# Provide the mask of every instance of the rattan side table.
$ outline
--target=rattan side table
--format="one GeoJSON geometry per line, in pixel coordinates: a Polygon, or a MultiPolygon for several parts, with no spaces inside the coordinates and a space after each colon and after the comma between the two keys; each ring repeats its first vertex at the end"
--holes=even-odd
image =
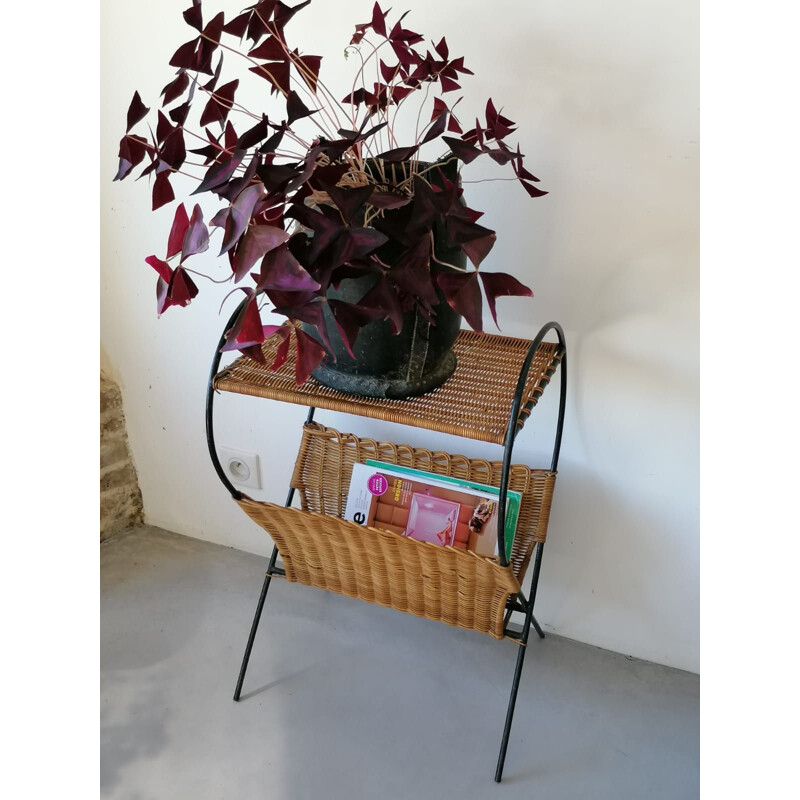
{"type": "MultiPolygon", "coordinates": [[[[244,512],[271,535],[274,544],[252,624],[233,698],[238,701],[271,579],[275,576],[487,634],[495,638],[514,640],[519,647],[495,776],[500,783],[530,628],[542,639],[545,635],[533,614],[562,437],[567,385],[565,336],[559,323],[549,322],[532,341],[462,330],[453,349],[459,363],[453,376],[436,390],[416,398],[393,400],[354,397],[322,386],[312,378],[297,388],[290,363],[273,372],[243,356],[221,371],[219,347],[213,360],[206,400],[206,431],[211,459],[219,478],[244,512]],[[498,558],[482,557],[465,550],[439,546],[342,520],[353,464],[370,458],[499,486],[498,558]],[[235,488],[224,473],[216,453],[213,424],[215,393],[230,392],[307,406],[309,410],[285,506],[253,500],[235,488]],[[385,420],[502,445],[502,461],[488,461],[345,434],[313,421],[316,408],[385,420]],[[510,463],[515,439],[551,378],[560,366],[560,401],[550,469],[535,469],[510,463]],[[523,493],[519,519],[510,557],[505,558],[504,527],[505,505],[508,489],[523,493]],[[534,562],[529,598],[521,588],[530,560],[534,562]],[[510,624],[513,612],[525,615],[520,630],[510,624]],[[551,330],[556,334],[558,342],[543,341],[551,330]],[[291,507],[296,493],[301,507],[291,507]]],[[[275,343],[268,341],[262,346],[268,364],[273,362],[275,343]]],[[[236,310],[225,329],[229,329],[240,309],[236,310]]]]}

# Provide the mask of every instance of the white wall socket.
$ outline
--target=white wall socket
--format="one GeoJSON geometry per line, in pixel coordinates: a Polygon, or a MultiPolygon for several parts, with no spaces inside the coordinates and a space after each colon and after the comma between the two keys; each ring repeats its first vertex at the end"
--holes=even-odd
{"type": "Polygon", "coordinates": [[[221,465],[228,479],[234,484],[239,486],[257,489],[261,489],[261,484],[259,458],[257,454],[225,446],[217,446],[217,454],[221,465]]]}

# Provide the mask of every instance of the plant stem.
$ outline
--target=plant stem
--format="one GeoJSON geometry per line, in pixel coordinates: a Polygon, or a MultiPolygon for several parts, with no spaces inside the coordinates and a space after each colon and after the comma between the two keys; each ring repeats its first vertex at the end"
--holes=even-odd
{"type": "MultiPolygon", "coordinates": [[[[350,95],[352,100],[359,77],[361,78],[362,86],[366,93],[366,87],[364,81],[364,72],[367,64],[371,58],[376,57],[379,49],[389,41],[387,40],[376,46],[365,39],[366,42],[373,48],[372,52],[365,59],[361,53],[360,48],[356,47],[354,48],[361,59],[361,66],[354,77],[350,95]]],[[[351,117],[353,128],[357,130],[357,125],[356,121],[357,115],[357,108],[353,104],[353,111],[351,117]]]]}
{"type": "MultiPolygon", "coordinates": [[[[417,172],[413,172],[410,176],[398,184],[397,183],[397,188],[399,188],[406,184],[412,182],[414,177],[419,177],[425,180],[422,176],[434,169],[445,166],[445,165],[457,160],[457,156],[453,156],[450,158],[443,162],[437,162],[424,169],[417,172]]],[[[427,180],[426,183],[430,183],[427,180]]]]}
{"type": "Polygon", "coordinates": [[[288,93],[278,85],[273,76],[266,68],[248,55],[217,40],[212,39],[203,33],[201,33],[201,37],[219,46],[244,58],[249,61],[271,78],[276,89],[284,95],[284,99],[288,97],[288,93]]]}
{"type": "Polygon", "coordinates": [[[202,178],[192,175],[181,170],[170,167],[170,173],[177,173],[183,175],[192,179],[198,182],[198,183],[202,182],[202,178]]]}
{"type": "Polygon", "coordinates": [[[232,102],[228,105],[229,101],[227,99],[218,97],[215,92],[209,90],[198,84],[199,89],[217,100],[218,104],[227,106],[229,110],[236,110],[246,114],[251,117],[260,121],[261,117],[245,108],[244,106],[236,102],[232,102]]]}
{"type": "Polygon", "coordinates": [[[182,126],[183,131],[188,134],[203,141],[219,150],[228,154],[232,154],[232,151],[228,150],[224,147],[218,144],[205,137],[193,132],[186,128],[182,126]]]}
{"type": "MultiPolygon", "coordinates": [[[[460,272],[466,272],[469,271],[460,266],[456,265],[446,262],[442,261],[435,256],[435,243],[433,233],[431,230],[429,234],[431,241],[431,259],[437,263],[443,266],[449,267],[456,270],[460,272]]],[[[477,272],[477,268],[475,271],[477,272]]]]}
{"type": "MultiPolygon", "coordinates": [[[[257,8],[254,11],[265,27],[279,42],[282,48],[295,67],[301,74],[301,76],[309,77],[315,82],[316,86],[321,87],[328,96],[340,109],[344,114],[344,110],[335,99],[324,83],[316,76],[303,63],[299,55],[296,60],[281,36],[280,36],[276,25],[273,29],[261,16],[257,8]]],[[[334,108],[332,116],[331,110],[324,104],[321,104],[320,109],[328,118],[334,126],[333,130],[337,130],[342,127],[338,118],[333,116],[336,113],[334,108]]]]}
{"type": "Polygon", "coordinates": [[[506,181],[515,181],[519,180],[516,177],[512,178],[494,178],[475,180],[463,180],[462,183],[472,184],[485,182],[506,181]]]}
{"type": "MultiPolygon", "coordinates": [[[[415,144],[418,144],[422,134],[419,133],[419,127],[421,115],[423,109],[427,101],[431,85],[429,81],[426,86],[425,94],[419,108],[416,125],[415,132],[415,144]]],[[[429,126],[425,126],[426,128],[429,126]]],[[[424,128],[423,131],[424,134],[424,128]]]]}
{"type": "MultiPolygon", "coordinates": [[[[228,46],[201,33],[201,36],[207,40],[219,46],[244,58],[253,64],[271,79],[272,85],[283,94],[284,98],[288,98],[289,93],[280,87],[273,75],[263,64],[260,64],[248,55],[234,48],[228,46]]],[[[310,117],[311,121],[316,125],[325,136],[331,136],[315,117],[310,117]]],[[[297,136],[291,136],[307,147],[311,146],[306,143],[303,143],[297,136]]],[[[321,110],[318,106],[315,110],[321,110]]],[[[288,129],[285,133],[289,134],[288,129]]]]}
{"type": "Polygon", "coordinates": [[[215,279],[210,276],[198,271],[188,268],[181,264],[180,266],[186,271],[190,273],[204,278],[216,284],[221,284],[228,283],[234,277],[233,274],[224,279],[220,280],[215,279]]]}

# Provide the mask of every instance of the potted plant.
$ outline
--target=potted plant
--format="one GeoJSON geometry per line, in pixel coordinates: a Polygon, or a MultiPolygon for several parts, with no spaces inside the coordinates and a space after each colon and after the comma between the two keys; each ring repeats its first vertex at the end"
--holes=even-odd
{"type": "Polygon", "coordinates": [[[344,98],[335,96],[320,77],[322,57],[304,53],[289,43],[285,28],[312,0],[290,7],[277,0],[261,0],[228,21],[222,12],[206,20],[199,0],[182,14],[194,31],[192,39],[178,48],[169,63],[177,72],[162,91],[161,106],[147,136],[134,131],[150,114],[137,91],[129,107],[116,179],[126,178],[137,167],[151,178],[153,211],[175,200],[171,177],[176,173],[192,175],[199,182],[192,194],[213,193],[223,205],[206,223],[200,205],[176,207],[165,253],[144,259],[157,273],[157,312],[188,304],[197,293],[190,257],[207,250],[214,235],[230,267],[228,280],[245,295],[239,314],[226,332],[223,350],[238,350],[262,364],[270,351],[272,370],[293,358],[298,385],[312,375],[327,385],[361,395],[396,397],[427,392],[450,376],[456,364],[451,349],[463,317],[474,330],[481,331],[483,294],[495,321],[497,296],[531,296],[531,291],[509,274],[480,268],[495,241],[495,232],[478,223],[482,213],[467,206],[459,177],[462,166],[483,155],[510,169],[531,198],[544,195],[523,165],[523,153],[506,142],[516,126],[488,100],[483,118],[463,127],[457,115],[461,76],[471,74],[462,57],[452,58],[445,37],[428,46],[422,36],[404,27],[405,14],[394,20],[375,2],[370,21],[357,25],[346,55],[357,57],[353,86],[344,98]],[[270,115],[247,108],[236,100],[241,79],[261,80],[281,112],[270,115]],[[288,319],[283,325],[263,325],[261,314],[266,306],[288,319]],[[417,120],[412,138],[401,138],[398,114],[417,120]],[[239,78],[222,79],[223,58],[243,67],[239,78]],[[261,348],[271,338],[278,347],[261,348]]]}

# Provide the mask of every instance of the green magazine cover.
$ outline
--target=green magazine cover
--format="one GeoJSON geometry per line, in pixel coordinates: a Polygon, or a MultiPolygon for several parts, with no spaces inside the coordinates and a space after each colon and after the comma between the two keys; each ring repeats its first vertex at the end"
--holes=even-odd
{"type": "MultiPolygon", "coordinates": [[[[368,458],[365,465],[383,470],[407,475],[424,481],[433,483],[437,482],[444,486],[451,486],[499,497],[499,488],[492,486],[462,479],[407,467],[368,458]]],[[[510,559],[514,536],[518,520],[521,500],[521,493],[508,489],[504,530],[506,558],[510,559]]]]}

